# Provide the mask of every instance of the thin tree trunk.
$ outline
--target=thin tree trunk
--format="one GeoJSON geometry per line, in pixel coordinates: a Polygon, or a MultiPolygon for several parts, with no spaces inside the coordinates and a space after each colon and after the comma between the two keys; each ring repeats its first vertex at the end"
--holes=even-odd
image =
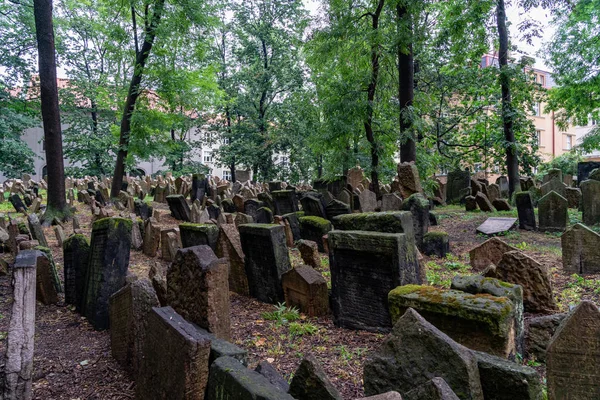
{"type": "Polygon", "coordinates": [[[52,15],[52,0],[34,0],[34,13],[37,39],[41,97],[41,108],[44,130],[44,137],[46,148],[46,157],[48,176],[47,206],[45,222],[50,223],[55,217],[64,218],[68,211],[66,200],[62,138],[59,108],[56,69],[55,48],[52,15]]]}
{"type": "Polygon", "coordinates": [[[111,188],[111,198],[116,198],[120,192],[125,171],[125,161],[127,156],[131,130],[131,121],[137,100],[140,94],[140,86],[145,65],[150,54],[156,34],[156,30],[160,22],[164,8],[165,0],[157,0],[153,12],[150,24],[145,32],[144,39],[141,50],[137,53],[136,57],[135,66],[129,87],[128,94],[125,104],[120,129],[120,135],[119,148],[111,188]]]}
{"type": "MultiPolygon", "coordinates": [[[[399,108],[399,116],[400,136],[402,141],[400,145],[400,162],[416,162],[416,144],[413,136],[411,130],[412,121],[408,117],[408,110],[412,105],[414,97],[414,66],[413,49],[412,42],[407,45],[407,52],[403,51],[400,42],[398,45],[398,62],[399,84],[398,88],[399,108]]],[[[409,37],[412,37],[412,21],[406,6],[402,4],[397,4],[397,15],[398,33],[402,38],[401,29],[404,27],[410,31],[409,37]]]]}
{"type": "Polygon", "coordinates": [[[497,0],[497,24],[499,36],[499,50],[500,80],[502,95],[502,116],[505,139],[507,143],[506,150],[506,162],[508,175],[509,189],[509,196],[512,196],[514,192],[520,191],[519,168],[518,156],[516,142],[513,127],[513,123],[511,99],[510,80],[508,68],[508,53],[509,41],[506,23],[506,16],[504,0],[497,0]]]}
{"type": "MultiPolygon", "coordinates": [[[[381,197],[380,192],[378,174],[379,159],[378,150],[378,144],[375,137],[372,125],[373,121],[374,100],[377,86],[380,66],[379,62],[380,54],[380,50],[378,44],[373,44],[371,48],[371,79],[367,91],[367,100],[368,100],[366,117],[364,124],[366,136],[371,148],[371,174],[373,190],[378,198],[381,197]]],[[[374,32],[378,30],[379,18],[383,8],[384,0],[380,0],[374,14],[372,14],[372,28],[374,32]]]]}

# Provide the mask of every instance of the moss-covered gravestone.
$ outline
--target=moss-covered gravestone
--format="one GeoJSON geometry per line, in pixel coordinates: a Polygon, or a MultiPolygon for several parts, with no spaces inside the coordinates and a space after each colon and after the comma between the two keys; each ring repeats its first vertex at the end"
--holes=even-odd
{"type": "Polygon", "coordinates": [[[44,247],[48,247],[47,241],[37,214],[30,214],[26,217],[28,218],[29,228],[31,235],[33,239],[38,241],[40,245],[44,247]]]}
{"type": "Polygon", "coordinates": [[[277,215],[282,215],[298,211],[298,203],[297,198],[295,192],[288,190],[277,190],[271,192],[274,208],[273,212],[277,215]]]}
{"type": "Polygon", "coordinates": [[[124,286],[128,268],[130,255],[132,223],[130,219],[118,218],[105,218],[94,222],[92,229],[89,264],[86,275],[84,293],[82,300],[82,313],[97,330],[107,329],[109,324],[109,297],[124,286]]]}
{"type": "Polygon", "coordinates": [[[82,300],[86,274],[88,267],[90,247],[87,237],[81,234],[76,234],[66,239],[63,245],[64,279],[65,289],[65,303],[75,305],[77,311],[81,311],[81,302],[82,300]]]}
{"type": "Polygon", "coordinates": [[[286,240],[285,229],[282,225],[260,224],[246,224],[239,226],[241,244],[245,257],[245,268],[249,287],[250,295],[263,302],[275,304],[284,301],[284,295],[281,280],[281,276],[291,268],[286,240]]]}
{"type": "Polygon", "coordinates": [[[256,199],[251,198],[244,201],[244,213],[252,217],[253,221],[257,221],[257,213],[258,209],[264,206],[263,202],[256,199]]]}
{"type": "Polygon", "coordinates": [[[515,318],[514,306],[511,300],[505,297],[497,297],[486,294],[474,295],[455,290],[439,289],[429,286],[407,285],[398,287],[389,293],[389,304],[392,321],[396,322],[409,308],[413,308],[428,321],[457,342],[472,349],[488,352],[506,358],[516,353],[515,318]]]}
{"type": "Polygon", "coordinates": [[[568,220],[568,201],[561,195],[555,191],[551,191],[541,198],[538,203],[539,231],[557,232],[561,232],[565,230],[568,220]]]}
{"type": "Polygon", "coordinates": [[[202,245],[209,245],[213,250],[216,250],[219,230],[218,226],[214,224],[203,224],[185,223],[179,225],[182,247],[184,248],[202,245]]]}
{"type": "Polygon", "coordinates": [[[242,249],[239,232],[234,224],[222,224],[219,228],[219,234],[216,251],[217,257],[227,259],[229,263],[229,290],[245,296],[249,296],[248,278],[246,274],[245,265],[245,257],[242,249]]]}
{"type": "Polygon", "coordinates": [[[415,193],[403,201],[402,208],[405,211],[410,211],[412,215],[413,229],[415,241],[416,245],[421,249],[424,235],[428,232],[429,226],[429,211],[430,205],[428,200],[421,193],[415,193]]]}
{"type": "Polygon", "coordinates": [[[397,286],[409,284],[421,283],[420,271],[413,239],[404,234],[396,234],[362,231],[341,231],[335,230],[328,233],[332,293],[331,291],[334,325],[346,328],[388,332],[392,326],[388,305],[388,292],[397,286]]]}
{"type": "Polygon", "coordinates": [[[187,222],[191,221],[191,211],[189,205],[188,205],[184,196],[180,194],[173,195],[165,196],[170,209],[173,218],[187,222]]]}
{"type": "Polygon", "coordinates": [[[436,377],[427,382],[406,393],[402,398],[404,400],[460,400],[443,378],[436,377]]]}
{"type": "Polygon", "coordinates": [[[318,194],[310,192],[312,193],[306,195],[300,199],[302,206],[302,208],[306,216],[314,216],[322,218],[326,218],[327,217],[325,209],[325,205],[322,200],[318,196],[317,198],[318,194]]]}
{"type": "Polygon", "coordinates": [[[433,256],[434,255],[438,257],[443,258],[450,252],[449,235],[445,232],[437,231],[435,232],[429,232],[424,235],[422,249],[423,253],[429,256],[433,256]]]}
{"type": "Polygon", "coordinates": [[[583,223],[590,226],[600,223],[600,181],[592,178],[581,183],[582,201],[581,206],[583,223]]]}
{"type": "Polygon", "coordinates": [[[301,238],[305,240],[309,240],[317,243],[320,252],[325,252],[323,241],[323,236],[327,234],[332,228],[331,222],[323,218],[318,217],[314,216],[306,216],[304,217],[300,217],[299,220],[301,238]]]}
{"type": "Polygon", "coordinates": [[[590,229],[582,224],[576,224],[566,230],[561,237],[563,269],[570,273],[585,274],[596,273],[600,272],[600,235],[590,229]]]}

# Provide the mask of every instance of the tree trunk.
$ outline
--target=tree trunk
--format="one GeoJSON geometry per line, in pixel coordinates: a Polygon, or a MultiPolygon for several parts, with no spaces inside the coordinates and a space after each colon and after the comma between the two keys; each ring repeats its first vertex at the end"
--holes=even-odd
{"type": "MultiPolygon", "coordinates": [[[[378,198],[381,197],[379,185],[378,174],[379,159],[378,150],[378,144],[375,138],[372,126],[373,118],[374,101],[378,80],[380,66],[379,62],[380,54],[380,50],[378,44],[372,44],[371,49],[371,77],[367,91],[367,97],[368,101],[366,118],[364,124],[366,136],[371,148],[371,174],[373,190],[378,198]]],[[[375,33],[378,30],[379,18],[383,8],[384,0],[379,0],[376,11],[372,15],[372,28],[375,33]]]]}
{"type": "Polygon", "coordinates": [[[45,222],[51,222],[55,217],[64,218],[68,212],[66,200],[62,139],[57,84],[55,50],[52,14],[52,0],[34,0],[34,11],[38,52],[41,99],[41,109],[43,122],[48,176],[47,206],[45,222]]]}
{"type": "Polygon", "coordinates": [[[157,0],[155,5],[150,23],[145,31],[144,40],[141,50],[136,55],[135,67],[131,78],[120,127],[120,135],[119,148],[111,188],[111,198],[116,198],[120,192],[125,171],[125,162],[128,152],[128,146],[130,141],[131,125],[131,121],[137,100],[140,94],[140,87],[145,65],[150,54],[156,34],[156,30],[160,22],[164,8],[165,0],[157,0]]]}
{"type": "Polygon", "coordinates": [[[412,40],[412,21],[406,6],[401,4],[397,4],[397,15],[398,33],[400,37],[404,36],[402,30],[403,27],[410,31],[411,42],[407,46],[407,50],[405,53],[402,49],[401,43],[398,44],[398,64],[399,84],[398,88],[399,108],[399,120],[401,144],[400,145],[400,162],[416,162],[416,145],[415,140],[411,131],[412,122],[409,116],[409,109],[412,105],[414,97],[414,64],[412,40]]]}
{"type": "Polygon", "coordinates": [[[506,23],[506,16],[504,0],[497,0],[497,24],[499,36],[499,57],[500,73],[499,77],[501,86],[502,98],[502,114],[503,126],[506,143],[506,162],[509,186],[509,196],[512,197],[513,193],[520,190],[519,167],[517,148],[513,127],[512,106],[511,102],[510,79],[508,68],[508,53],[509,41],[506,23]]]}

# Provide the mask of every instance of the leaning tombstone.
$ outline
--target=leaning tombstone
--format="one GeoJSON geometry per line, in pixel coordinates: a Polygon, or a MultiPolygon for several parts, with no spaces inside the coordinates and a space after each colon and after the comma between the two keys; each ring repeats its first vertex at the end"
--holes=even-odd
{"type": "Polygon", "coordinates": [[[48,247],[47,241],[37,214],[30,214],[27,216],[29,224],[29,228],[33,239],[38,241],[42,247],[48,247]]]}
{"type": "Polygon", "coordinates": [[[326,400],[342,400],[342,396],[329,380],[319,363],[312,355],[308,355],[303,359],[295,372],[292,380],[290,384],[289,393],[294,398],[298,400],[311,400],[315,399],[326,400]]]}
{"type": "Polygon", "coordinates": [[[188,222],[191,221],[191,212],[189,206],[186,201],[183,195],[177,194],[179,195],[170,195],[166,197],[172,216],[176,219],[188,222]]]}
{"type": "Polygon", "coordinates": [[[148,314],[147,329],[144,347],[144,354],[136,381],[136,399],[157,399],[200,400],[204,399],[209,375],[209,360],[211,348],[211,340],[178,314],[170,307],[155,308],[148,314]]]}
{"type": "Polygon", "coordinates": [[[556,400],[562,399],[595,400],[600,398],[600,311],[595,303],[588,301],[583,301],[566,317],[554,335],[548,347],[546,365],[548,393],[549,399],[556,400]]]}
{"type": "Polygon", "coordinates": [[[335,325],[344,328],[386,332],[390,330],[392,325],[388,304],[388,294],[393,288],[403,285],[421,283],[421,276],[413,238],[406,235],[363,231],[341,231],[335,230],[328,233],[330,267],[331,273],[331,303],[335,325]]]}
{"type": "Polygon", "coordinates": [[[536,230],[536,222],[533,203],[530,192],[525,191],[515,193],[515,200],[518,214],[519,222],[519,228],[526,230],[536,230]]]}
{"type": "Polygon", "coordinates": [[[223,224],[220,227],[217,245],[215,253],[218,257],[227,259],[229,263],[229,289],[236,293],[247,296],[249,295],[248,280],[245,268],[245,257],[242,248],[239,233],[234,224],[223,224]]]}
{"type": "Polygon", "coordinates": [[[147,332],[148,316],[153,307],[159,307],[158,298],[149,280],[136,280],[121,289],[110,297],[110,332],[111,352],[113,357],[122,367],[136,378],[144,355],[144,343],[147,332]]]}
{"type": "Polygon", "coordinates": [[[155,257],[158,250],[160,246],[161,233],[161,229],[153,218],[148,218],[145,223],[144,233],[143,248],[143,252],[146,256],[151,257],[155,257]]]}
{"type": "Polygon", "coordinates": [[[327,217],[324,205],[320,199],[316,197],[312,194],[306,194],[301,200],[302,208],[306,216],[313,216],[323,218],[327,217]]]}
{"type": "Polygon", "coordinates": [[[457,203],[462,201],[464,197],[470,194],[470,174],[468,170],[458,170],[454,171],[450,171],[448,174],[446,188],[446,201],[449,203],[457,203]]]}
{"type": "Polygon", "coordinates": [[[539,231],[557,232],[561,232],[565,230],[568,222],[568,203],[566,199],[555,191],[551,191],[540,199],[538,203],[539,231]]]}
{"type": "Polygon", "coordinates": [[[228,265],[225,259],[217,258],[210,246],[202,245],[181,249],[179,250],[167,275],[167,303],[186,320],[196,324],[212,333],[217,337],[226,340],[230,339],[230,309],[229,298],[228,265]]]}
{"type": "Polygon", "coordinates": [[[372,212],[376,210],[377,204],[377,198],[375,193],[368,189],[366,189],[358,195],[361,209],[361,212],[372,212]]]}
{"type": "Polygon", "coordinates": [[[594,274],[600,272],[600,235],[590,229],[582,224],[576,224],[566,230],[561,237],[562,253],[563,269],[569,273],[586,274],[594,274]]]}
{"type": "Polygon", "coordinates": [[[82,300],[82,313],[89,321],[96,330],[108,329],[109,321],[109,299],[111,295],[124,286],[129,263],[131,243],[131,234],[132,224],[130,220],[121,218],[104,218],[93,223],[90,250],[90,259],[85,280],[84,294],[82,300]]]}
{"type": "Polygon", "coordinates": [[[280,225],[246,224],[239,227],[241,244],[245,257],[245,268],[248,280],[250,295],[264,302],[275,304],[285,300],[280,277],[291,268],[286,241],[285,228],[280,225]]]}
{"type": "Polygon", "coordinates": [[[282,215],[298,211],[298,204],[296,196],[294,192],[290,190],[280,190],[276,191],[272,191],[271,193],[273,200],[274,206],[274,210],[273,210],[276,215],[282,215]]]}
{"type": "Polygon", "coordinates": [[[85,278],[89,260],[90,246],[87,238],[81,234],[75,234],[64,241],[63,246],[64,279],[65,291],[65,303],[74,305],[77,311],[81,311],[81,302],[83,298],[83,292],[85,284],[85,278]]]}

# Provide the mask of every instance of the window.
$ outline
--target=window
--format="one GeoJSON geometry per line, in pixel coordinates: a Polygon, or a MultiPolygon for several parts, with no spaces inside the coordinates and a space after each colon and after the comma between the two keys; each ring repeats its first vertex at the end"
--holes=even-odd
{"type": "Polygon", "coordinates": [[[536,130],[536,133],[537,143],[539,147],[543,147],[542,142],[542,130],[536,130]]]}
{"type": "Polygon", "coordinates": [[[213,159],[213,157],[212,152],[205,152],[203,158],[203,162],[206,163],[212,163],[213,159]]]}
{"type": "Polygon", "coordinates": [[[204,132],[203,135],[203,140],[206,142],[210,142],[211,140],[211,133],[209,132],[204,132]]]}
{"type": "Polygon", "coordinates": [[[225,169],[222,173],[222,179],[224,180],[231,181],[231,175],[230,171],[226,170],[225,169]]]}
{"type": "Polygon", "coordinates": [[[539,82],[543,88],[545,85],[545,76],[544,74],[540,74],[539,77],[539,82]]]}
{"type": "Polygon", "coordinates": [[[45,141],[46,140],[42,139],[42,150],[44,151],[46,150],[45,141]]]}
{"type": "Polygon", "coordinates": [[[565,149],[567,150],[571,150],[572,148],[572,136],[568,135],[566,135],[566,142],[565,149]]]}
{"type": "Polygon", "coordinates": [[[541,116],[541,106],[539,102],[535,102],[537,103],[534,103],[533,108],[534,112],[534,116],[541,116]]]}
{"type": "Polygon", "coordinates": [[[223,144],[225,145],[229,145],[230,143],[230,138],[223,138],[223,144]]]}

